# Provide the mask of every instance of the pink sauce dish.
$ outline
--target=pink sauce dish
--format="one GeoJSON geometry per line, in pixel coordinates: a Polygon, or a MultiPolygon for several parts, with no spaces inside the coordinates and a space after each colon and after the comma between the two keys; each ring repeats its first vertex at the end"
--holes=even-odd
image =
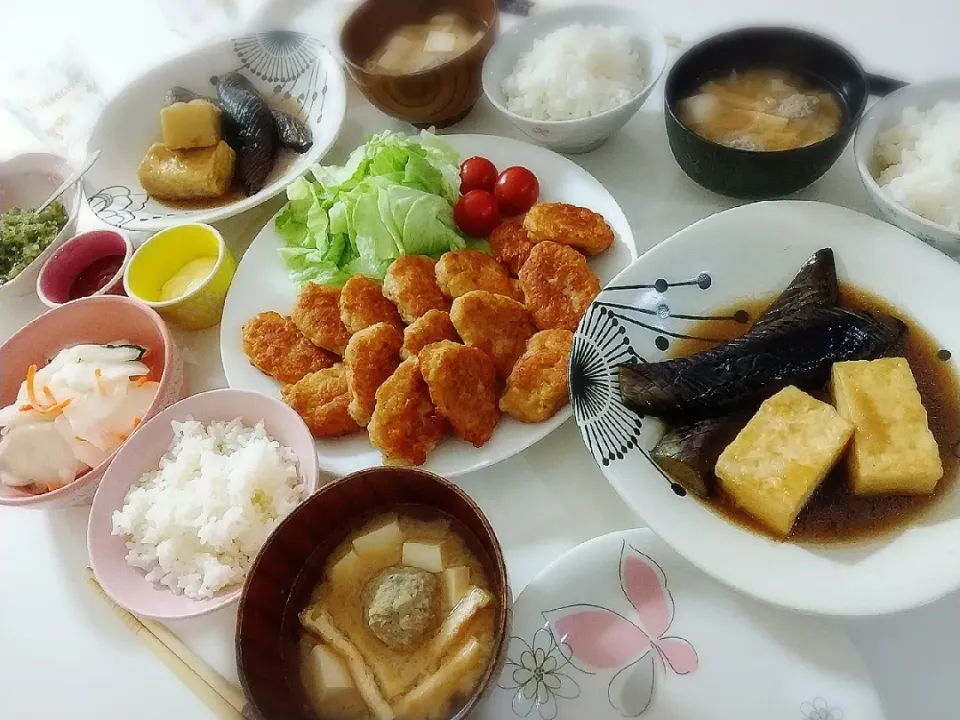
{"type": "Polygon", "coordinates": [[[61,246],[44,264],[37,279],[37,293],[41,301],[50,308],[55,308],[71,301],[86,297],[109,295],[124,295],[123,277],[125,269],[133,254],[133,247],[129,238],[121,232],[111,229],[99,229],[78,234],[61,246]]]}

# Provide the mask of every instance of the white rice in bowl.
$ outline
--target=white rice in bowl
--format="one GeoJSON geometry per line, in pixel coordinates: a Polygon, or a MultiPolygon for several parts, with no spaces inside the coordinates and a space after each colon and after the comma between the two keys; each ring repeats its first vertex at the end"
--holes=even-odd
{"type": "Polygon", "coordinates": [[[536,120],[557,121],[581,119],[599,114],[625,104],[642,91],[645,85],[645,69],[634,37],[626,29],[591,25],[574,24],[554,31],[535,41],[530,51],[521,56],[513,71],[502,83],[502,90],[507,108],[518,115],[536,120]]]}
{"type": "Polygon", "coordinates": [[[172,422],[174,439],[168,452],[160,461],[158,470],[144,474],[127,495],[122,509],[113,513],[113,534],[127,536],[127,563],[146,572],[146,579],[194,599],[210,598],[220,590],[242,583],[256,555],[271,532],[305,497],[295,452],[270,438],[261,423],[253,427],[245,426],[239,419],[205,425],[190,418],[183,422],[172,422]]]}
{"type": "Polygon", "coordinates": [[[960,230],[960,102],[943,101],[926,111],[921,111],[914,107],[906,108],[899,123],[878,135],[875,152],[875,159],[880,169],[877,182],[892,200],[924,218],[952,230],[960,230]]]}

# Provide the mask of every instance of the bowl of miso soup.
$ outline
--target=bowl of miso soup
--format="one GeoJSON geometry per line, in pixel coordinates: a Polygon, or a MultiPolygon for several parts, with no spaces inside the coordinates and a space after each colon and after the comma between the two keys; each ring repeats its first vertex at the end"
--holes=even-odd
{"type": "Polygon", "coordinates": [[[340,35],[340,47],[348,72],[366,98],[384,113],[422,128],[432,127],[445,128],[462,120],[469,114],[482,93],[481,77],[483,62],[496,39],[499,15],[496,0],[363,0],[346,20],[340,35]]]}
{"type": "Polygon", "coordinates": [[[236,649],[239,678],[256,717],[266,720],[415,720],[464,718],[472,711],[503,668],[513,606],[502,551],[490,524],[476,504],[459,488],[438,476],[420,470],[384,467],[357,472],[325,486],[284,520],[265,543],[252,568],[244,588],[237,622],[236,649]]]}
{"type": "Polygon", "coordinates": [[[825,37],[792,28],[756,27],[731,31],[706,39],[683,53],[669,72],[665,86],[665,120],[669,143],[678,164],[691,179],[712,192],[741,199],[761,199],[787,196],[815,182],[834,164],[849,141],[863,113],[869,92],[865,71],[850,52],[825,37]]]}

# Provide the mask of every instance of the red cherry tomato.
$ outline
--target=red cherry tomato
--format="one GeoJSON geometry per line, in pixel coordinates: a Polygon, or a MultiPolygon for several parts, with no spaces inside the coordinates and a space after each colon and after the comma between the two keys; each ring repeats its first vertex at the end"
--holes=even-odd
{"type": "Polygon", "coordinates": [[[465,194],[473,190],[479,189],[493,192],[497,177],[497,169],[491,161],[482,157],[471,157],[464,161],[460,167],[461,193],[465,194]]]}
{"type": "Polygon", "coordinates": [[[485,190],[473,190],[461,196],[454,210],[454,219],[459,228],[465,233],[473,237],[486,237],[500,224],[501,219],[497,201],[493,194],[485,190]]]}
{"type": "Polygon", "coordinates": [[[535,175],[529,170],[523,167],[516,166],[505,169],[496,180],[495,195],[502,211],[506,215],[516,215],[527,212],[537,201],[539,196],[539,184],[535,175]]]}

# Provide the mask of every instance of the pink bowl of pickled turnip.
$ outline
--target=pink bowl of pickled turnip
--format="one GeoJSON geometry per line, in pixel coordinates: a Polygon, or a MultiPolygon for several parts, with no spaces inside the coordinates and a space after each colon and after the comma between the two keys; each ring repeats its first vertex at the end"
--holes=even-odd
{"type": "Polygon", "coordinates": [[[99,296],[74,301],[43,314],[0,345],[0,464],[0,505],[41,508],[88,504],[117,450],[135,433],[139,425],[184,396],[183,361],[161,318],[152,309],[123,296],[99,296]]]}

